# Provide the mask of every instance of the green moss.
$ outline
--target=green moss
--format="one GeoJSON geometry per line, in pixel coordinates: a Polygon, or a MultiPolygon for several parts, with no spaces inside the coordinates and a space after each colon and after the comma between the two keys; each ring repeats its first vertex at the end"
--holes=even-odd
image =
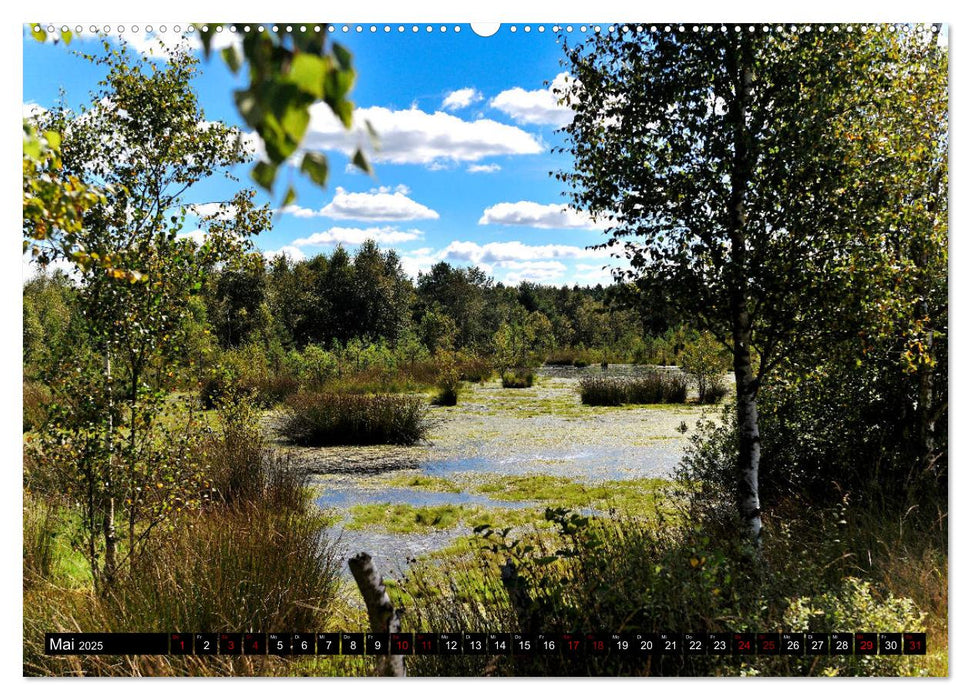
{"type": "Polygon", "coordinates": [[[491,509],[473,505],[461,505],[415,506],[404,504],[379,503],[355,505],[351,509],[351,518],[346,527],[350,529],[375,528],[398,534],[407,534],[450,529],[461,526],[471,529],[479,525],[488,524],[495,526],[514,526],[542,520],[542,512],[528,509],[491,509]]]}
{"type": "Polygon", "coordinates": [[[589,484],[562,477],[543,475],[528,475],[493,478],[471,487],[473,491],[497,500],[518,501],[544,501],[551,505],[572,508],[593,508],[601,510],[617,509],[634,514],[655,511],[659,494],[663,495],[671,483],[662,479],[646,479],[611,481],[598,484],[589,484]]]}
{"type": "Polygon", "coordinates": [[[429,476],[421,474],[395,473],[384,478],[375,485],[379,487],[400,488],[409,488],[418,490],[445,493],[459,493],[462,489],[453,482],[448,479],[441,477],[429,476]]]}

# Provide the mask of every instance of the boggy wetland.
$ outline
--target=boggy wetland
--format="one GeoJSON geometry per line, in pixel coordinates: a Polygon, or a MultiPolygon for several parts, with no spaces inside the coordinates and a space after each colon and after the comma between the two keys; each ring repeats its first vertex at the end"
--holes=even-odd
{"type": "MultiPolygon", "coordinates": [[[[542,367],[532,388],[503,389],[499,380],[469,384],[458,406],[432,408],[432,427],[421,445],[294,447],[278,439],[276,445],[294,467],[313,472],[312,485],[321,491],[315,502],[333,518],[330,534],[340,534],[340,547],[351,554],[368,550],[388,573],[401,573],[410,557],[426,554],[470,533],[475,524],[517,524],[543,519],[544,508],[562,506],[593,512],[640,510],[653,501],[652,494],[670,479],[705,408],[687,403],[606,407],[582,405],[578,390],[578,377],[604,374],[614,377],[638,376],[653,368],[614,364],[606,368],[542,367]]],[[[716,417],[719,408],[708,406],[707,415],[716,417]]],[[[272,413],[266,418],[272,435],[272,413]]]]}

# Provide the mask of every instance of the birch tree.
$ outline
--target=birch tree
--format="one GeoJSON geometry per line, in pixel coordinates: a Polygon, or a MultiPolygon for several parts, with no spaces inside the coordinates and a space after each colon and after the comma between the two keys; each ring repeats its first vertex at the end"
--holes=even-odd
{"type": "Polygon", "coordinates": [[[249,246],[249,237],[269,226],[268,207],[255,207],[252,191],[242,191],[199,221],[207,236],[200,246],[180,234],[187,209],[184,196],[195,184],[247,160],[235,129],[207,120],[190,85],[198,62],[186,52],[174,52],[163,67],[134,57],[127,51],[106,46],[105,56],[87,58],[108,71],[89,107],[76,113],[64,108],[50,110],[40,118],[42,131],[63,134],[59,156],[64,175],[105,195],[82,211],[76,234],[66,249],[50,236],[33,241],[45,257],[77,263],[78,322],[74,337],[60,349],[58,385],[65,387],[47,438],[49,446],[70,445],[69,462],[75,463],[88,532],[87,553],[96,583],[109,589],[122,561],[118,544],[126,544],[124,557],[134,557],[144,537],[171,509],[172,501],[163,495],[181,489],[177,472],[170,471],[187,455],[162,454],[157,447],[177,442],[158,438],[159,416],[166,404],[166,390],[147,381],[148,370],[163,363],[169,371],[177,367],[185,347],[184,328],[190,297],[199,292],[208,273],[222,261],[241,255],[249,246]],[[104,562],[99,571],[95,533],[99,531],[104,562]]]}
{"type": "MultiPolygon", "coordinates": [[[[574,80],[560,91],[560,98],[574,110],[574,119],[565,129],[575,168],[560,174],[576,205],[609,222],[603,247],[621,251],[630,260],[630,278],[701,328],[728,340],[736,390],[737,444],[736,499],[743,537],[757,545],[761,538],[759,389],[779,365],[824,349],[835,333],[855,332],[851,324],[860,318],[854,286],[860,284],[863,260],[886,259],[887,248],[878,242],[885,233],[887,203],[870,196],[878,178],[860,155],[859,140],[846,137],[846,122],[882,144],[871,74],[878,66],[882,75],[898,71],[913,58],[893,49],[899,42],[878,40],[859,29],[712,26],[686,27],[658,34],[627,26],[599,33],[565,51],[574,80]]],[[[883,96],[892,111],[906,109],[899,85],[895,97],[883,96]]]]}

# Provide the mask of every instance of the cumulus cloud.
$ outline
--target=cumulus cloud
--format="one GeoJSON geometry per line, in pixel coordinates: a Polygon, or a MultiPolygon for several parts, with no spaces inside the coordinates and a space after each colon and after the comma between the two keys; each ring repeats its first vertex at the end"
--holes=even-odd
{"type": "Polygon", "coordinates": [[[481,225],[495,224],[521,226],[545,229],[559,228],[592,229],[599,228],[590,215],[563,204],[541,204],[529,201],[499,203],[484,210],[482,217],[477,221],[481,225]]]}
{"type": "Polygon", "coordinates": [[[386,245],[392,245],[416,240],[422,237],[422,232],[416,229],[404,231],[391,227],[352,228],[348,227],[333,227],[328,230],[314,233],[307,237],[294,240],[291,245],[295,247],[318,246],[328,246],[341,244],[350,245],[359,245],[368,240],[372,240],[379,244],[386,245]]]}
{"type": "Polygon", "coordinates": [[[455,264],[475,265],[486,273],[507,284],[517,284],[525,280],[556,284],[571,283],[594,285],[598,283],[609,284],[611,280],[609,271],[611,259],[602,252],[574,246],[548,245],[530,245],[519,242],[492,242],[484,244],[454,240],[442,249],[425,247],[409,251],[399,251],[402,267],[409,276],[415,277],[421,272],[428,272],[436,263],[445,260],[455,264]]]}
{"type": "Polygon", "coordinates": [[[317,210],[296,205],[289,205],[277,210],[277,213],[290,215],[299,218],[310,218],[320,216],[320,210],[317,210]]]}
{"type": "Polygon", "coordinates": [[[320,210],[320,215],[335,219],[352,219],[372,221],[402,221],[424,219],[439,219],[439,213],[409,198],[407,186],[400,186],[393,191],[386,187],[379,188],[377,191],[350,193],[339,186],[332,201],[320,210]]]}
{"type": "Polygon", "coordinates": [[[191,204],[187,206],[187,210],[191,213],[199,217],[218,216],[219,219],[226,220],[234,218],[237,213],[236,207],[218,202],[209,202],[205,203],[191,204]]]}
{"type": "Polygon", "coordinates": [[[427,272],[441,259],[435,252],[433,248],[426,247],[408,251],[400,252],[400,261],[404,272],[412,278],[416,278],[420,272],[427,272]]]}
{"type": "Polygon", "coordinates": [[[196,229],[188,231],[184,231],[177,234],[175,238],[184,239],[191,239],[196,245],[200,246],[204,244],[207,233],[201,229],[196,229]]]}
{"type": "Polygon", "coordinates": [[[278,249],[263,252],[263,256],[267,261],[271,261],[276,258],[282,256],[288,259],[292,262],[298,262],[306,259],[305,255],[301,249],[291,245],[285,245],[278,249]]]}
{"type": "Polygon", "coordinates": [[[343,220],[349,219],[365,221],[404,221],[426,219],[439,219],[439,213],[409,198],[410,189],[403,184],[393,188],[385,186],[372,189],[367,192],[349,192],[341,187],[337,187],[335,195],[331,202],[319,209],[314,209],[292,205],[282,208],[278,212],[301,218],[324,217],[343,220]]]}
{"type": "Polygon", "coordinates": [[[487,119],[468,121],[442,111],[429,113],[414,107],[400,111],[381,107],[355,109],[351,130],[346,130],[324,103],[311,106],[311,118],[303,146],[310,150],[335,150],[351,155],[358,147],[362,148],[372,162],[399,164],[419,164],[427,166],[471,162],[494,156],[536,154],[545,148],[537,138],[517,127],[487,119]],[[378,135],[379,142],[376,149],[368,136],[365,122],[370,123],[378,135]]]}
{"type": "Polygon", "coordinates": [[[470,241],[452,241],[442,252],[442,257],[451,259],[471,262],[475,264],[486,263],[518,262],[539,260],[593,258],[603,258],[603,252],[582,247],[555,244],[541,245],[529,245],[518,241],[500,242],[492,242],[481,244],[470,241]]]}
{"type": "Polygon", "coordinates": [[[557,261],[527,261],[523,262],[507,261],[502,264],[502,268],[510,270],[502,280],[507,284],[518,284],[523,281],[546,282],[562,277],[567,270],[567,266],[557,261]]]}
{"type": "Polygon", "coordinates": [[[44,115],[48,110],[37,103],[31,102],[22,103],[22,118],[27,119],[32,119],[44,115]]]}
{"type": "Polygon", "coordinates": [[[612,284],[614,281],[612,270],[619,267],[621,268],[626,267],[619,261],[613,259],[612,264],[601,264],[597,265],[581,263],[575,264],[575,274],[572,279],[576,284],[592,286],[599,284],[606,286],[612,284]]]}
{"type": "Polygon", "coordinates": [[[551,125],[561,127],[570,123],[573,116],[573,110],[561,103],[554,90],[562,91],[575,81],[568,73],[564,72],[557,75],[546,89],[526,90],[520,87],[511,88],[500,93],[489,102],[490,106],[503,112],[521,124],[551,125]]]}
{"type": "Polygon", "coordinates": [[[468,167],[466,171],[469,173],[492,173],[500,171],[502,167],[497,164],[473,164],[468,167]]]}
{"type": "Polygon", "coordinates": [[[473,103],[482,100],[482,94],[473,88],[463,88],[449,93],[444,99],[442,103],[442,108],[448,110],[454,110],[467,107],[473,103]]]}

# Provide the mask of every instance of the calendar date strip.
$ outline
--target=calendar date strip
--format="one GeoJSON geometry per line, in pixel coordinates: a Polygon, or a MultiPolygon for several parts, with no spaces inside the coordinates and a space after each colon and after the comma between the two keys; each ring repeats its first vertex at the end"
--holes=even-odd
{"type": "Polygon", "coordinates": [[[777,633],[543,633],[536,634],[455,632],[451,633],[258,633],[45,633],[45,651],[46,655],[268,655],[289,656],[312,655],[568,655],[719,655],[723,656],[906,655],[923,655],[927,654],[925,633],[907,632],[777,633]]]}

